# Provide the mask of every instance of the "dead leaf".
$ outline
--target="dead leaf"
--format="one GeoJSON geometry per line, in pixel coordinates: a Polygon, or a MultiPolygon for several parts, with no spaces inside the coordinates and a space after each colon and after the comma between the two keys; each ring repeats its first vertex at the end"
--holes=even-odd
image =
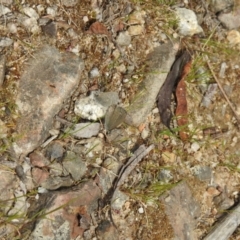
{"type": "Polygon", "coordinates": [[[93,23],[92,23],[88,30],[87,29],[86,33],[95,34],[103,34],[109,36],[110,36],[110,34],[107,29],[104,25],[103,23],[97,21],[93,23]]]}
{"type": "Polygon", "coordinates": [[[180,127],[179,135],[182,141],[183,139],[183,141],[187,140],[188,136],[187,132],[186,134],[188,120],[187,116],[188,112],[186,94],[186,87],[185,78],[188,73],[189,73],[191,66],[191,61],[189,60],[190,61],[186,63],[183,69],[182,75],[180,80],[177,86],[175,96],[176,94],[177,105],[175,114],[177,118],[177,123],[179,128],[180,127]]]}
{"type": "Polygon", "coordinates": [[[172,67],[167,77],[165,82],[161,88],[158,95],[157,99],[157,103],[162,123],[170,129],[170,124],[172,117],[171,106],[171,102],[172,94],[177,83],[182,75],[182,70],[183,72],[184,67],[191,57],[189,53],[185,50],[186,51],[182,51],[178,54],[176,59],[172,66],[172,67]]]}

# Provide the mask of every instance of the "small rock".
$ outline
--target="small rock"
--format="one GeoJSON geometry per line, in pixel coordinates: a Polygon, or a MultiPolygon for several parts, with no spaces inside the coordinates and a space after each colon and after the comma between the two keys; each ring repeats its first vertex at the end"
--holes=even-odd
{"type": "Polygon", "coordinates": [[[8,129],[5,123],[0,119],[0,139],[6,138],[7,137],[8,129]]]}
{"type": "Polygon", "coordinates": [[[99,133],[100,129],[100,123],[94,123],[88,122],[86,123],[81,123],[77,124],[72,128],[74,129],[68,130],[68,128],[65,132],[71,135],[76,138],[89,138],[93,136],[95,136],[99,133]]]}
{"type": "Polygon", "coordinates": [[[125,64],[122,63],[122,64],[116,67],[116,70],[120,72],[120,73],[124,73],[122,74],[126,73],[127,70],[125,64]]]}
{"type": "Polygon", "coordinates": [[[40,186],[44,181],[46,181],[49,176],[49,172],[43,169],[37,168],[33,168],[32,170],[32,174],[33,182],[36,187],[40,186]]]}
{"type": "Polygon", "coordinates": [[[118,189],[116,190],[115,191],[111,200],[111,207],[114,211],[118,211],[122,210],[122,208],[124,204],[128,199],[129,201],[129,196],[118,189]]]}
{"type": "Polygon", "coordinates": [[[70,176],[62,177],[55,176],[53,177],[49,176],[51,177],[48,177],[45,181],[41,183],[41,187],[42,187],[48,190],[55,190],[61,187],[69,187],[73,185],[73,182],[70,176]]]}
{"type": "Polygon", "coordinates": [[[109,131],[110,131],[115,128],[123,122],[124,122],[125,118],[127,114],[126,110],[119,106],[113,105],[107,109],[107,111],[105,117],[105,123],[104,125],[106,130],[109,131]]]}
{"type": "Polygon", "coordinates": [[[129,137],[128,133],[125,130],[121,129],[113,129],[108,135],[108,141],[115,146],[119,147],[120,148],[124,147],[124,148],[126,147],[127,149],[128,141],[125,140],[130,138],[129,137]]]}
{"type": "Polygon", "coordinates": [[[91,95],[85,98],[78,99],[75,103],[75,107],[74,110],[75,114],[85,119],[92,120],[96,121],[97,120],[105,116],[108,107],[119,102],[119,98],[117,93],[113,92],[109,92],[99,93],[92,92],[91,95]]]}
{"type": "Polygon", "coordinates": [[[73,39],[77,39],[79,36],[73,28],[69,28],[67,31],[70,38],[73,39]]]}
{"type": "Polygon", "coordinates": [[[36,20],[39,19],[39,15],[38,14],[33,8],[29,7],[24,7],[22,10],[28,17],[36,19],[36,20]]]}
{"type": "Polygon", "coordinates": [[[208,166],[202,166],[198,165],[191,168],[191,169],[194,175],[201,181],[210,181],[212,178],[212,171],[210,167],[208,166]]]}
{"type": "Polygon", "coordinates": [[[163,169],[159,171],[158,176],[158,180],[163,183],[169,183],[173,178],[171,171],[167,169],[163,169]]]}
{"type": "Polygon", "coordinates": [[[29,205],[27,202],[27,195],[22,192],[21,190],[17,189],[14,193],[14,197],[15,201],[12,209],[8,212],[8,216],[12,218],[11,220],[14,221],[15,218],[18,221],[24,220],[25,215],[26,216],[29,205]]]}
{"type": "Polygon", "coordinates": [[[14,239],[18,233],[16,228],[17,227],[12,224],[2,224],[0,227],[0,238],[3,239],[14,239]]]}
{"type": "Polygon", "coordinates": [[[53,6],[55,7],[47,7],[46,12],[47,10],[47,14],[53,16],[51,17],[55,17],[57,13],[57,6],[53,6]]]}
{"type": "Polygon", "coordinates": [[[234,46],[240,44],[240,32],[236,30],[232,30],[228,32],[227,35],[227,40],[229,41],[230,45],[234,46]]]}
{"type": "Polygon", "coordinates": [[[218,20],[228,29],[236,29],[240,27],[240,20],[239,22],[240,14],[240,7],[237,8],[233,10],[235,11],[232,11],[228,13],[222,13],[218,16],[218,20]]]}
{"type": "Polygon", "coordinates": [[[134,26],[130,26],[128,29],[128,32],[130,36],[135,36],[143,34],[145,29],[143,25],[132,25],[134,26]]]}
{"type": "Polygon", "coordinates": [[[210,7],[213,12],[217,13],[226,9],[234,5],[234,1],[232,0],[211,0],[210,3],[210,7]]]}
{"type": "Polygon", "coordinates": [[[39,28],[38,23],[36,19],[34,18],[23,17],[20,19],[18,19],[18,22],[24,26],[28,31],[34,34],[39,33],[40,31],[40,26],[39,28]]]}
{"type": "Polygon", "coordinates": [[[100,173],[98,177],[98,184],[99,186],[102,190],[103,194],[107,194],[108,192],[111,188],[113,184],[114,179],[116,179],[116,176],[121,166],[121,164],[113,159],[111,158],[107,158],[103,163],[103,168],[101,168],[100,173]]]}
{"type": "Polygon", "coordinates": [[[5,37],[1,37],[0,40],[0,47],[7,47],[13,44],[13,40],[9,38],[5,37]]]}
{"type": "Polygon", "coordinates": [[[22,181],[25,185],[27,190],[30,191],[34,189],[35,187],[33,182],[31,170],[31,166],[29,158],[25,158],[25,161],[20,165],[23,167],[23,171],[25,176],[22,180],[21,178],[22,181]]]}
{"type": "MultiPolygon", "coordinates": [[[[11,10],[7,7],[3,6],[5,5],[0,4],[0,17],[6,14],[11,12],[11,10]]],[[[2,1],[1,2],[2,4],[2,1]]]]}
{"type": "Polygon", "coordinates": [[[162,156],[163,159],[165,163],[174,163],[176,161],[177,157],[173,152],[164,151],[161,156],[162,156]]]}
{"type": "Polygon", "coordinates": [[[219,72],[219,76],[220,78],[224,78],[225,76],[226,70],[228,66],[227,66],[226,62],[222,62],[221,65],[220,71],[219,72]]]}
{"type": "Polygon", "coordinates": [[[200,148],[200,146],[197,142],[193,142],[191,145],[191,149],[193,152],[197,152],[200,148]]]}
{"type": "Polygon", "coordinates": [[[201,106],[205,107],[209,107],[209,106],[212,102],[213,98],[217,92],[218,86],[218,84],[217,83],[213,83],[209,85],[207,90],[202,100],[201,105],[201,106]]]}
{"type": "Polygon", "coordinates": [[[1,211],[5,213],[6,213],[10,210],[13,205],[14,201],[15,201],[14,194],[15,189],[19,186],[19,180],[16,176],[14,172],[8,171],[6,171],[3,167],[5,166],[2,166],[0,170],[0,193],[1,191],[0,197],[0,201],[5,204],[2,205],[1,203],[1,211]]]}
{"type": "Polygon", "coordinates": [[[63,162],[63,166],[67,172],[71,175],[74,180],[77,181],[81,179],[85,174],[87,170],[87,168],[85,162],[82,161],[75,153],[71,152],[67,152],[67,154],[64,159],[63,162]]]}
{"type": "Polygon", "coordinates": [[[8,24],[7,22],[7,27],[9,32],[15,34],[16,34],[18,30],[17,31],[17,27],[15,23],[9,22],[8,24]]]}
{"type": "Polygon", "coordinates": [[[74,7],[78,2],[78,0],[62,0],[62,4],[67,7],[74,7]]]}
{"type": "Polygon", "coordinates": [[[195,34],[203,33],[203,29],[198,25],[197,18],[195,14],[192,10],[184,8],[176,8],[175,10],[178,17],[179,18],[178,29],[179,34],[185,36],[192,36],[195,34]]]}
{"type": "Polygon", "coordinates": [[[45,9],[43,5],[39,4],[38,6],[37,4],[37,10],[40,15],[42,14],[42,13],[45,9]]]}
{"type": "Polygon", "coordinates": [[[212,197],[218,196],[218,195],[222,193],[217,189],[217,188],[213,186],[209,186],[206,191],[207,191],[207,194],[212,197]]]}
{"type": "Polygon", "coordinates": [[[29,156],[31,164],[36,167],[41,167],[39,168],[44,167],[50,165],[50,161],[44,157],[44,156],[41,152],[35,151],[31,153],[30,152],[29,156]]]}
{"type": "Polygon", "coordinates": [[[150,128],[146,127],[142,130],[141,135],[142,139],[145,139],[143,140],[147,139],[150,133],[149,129],[150,128]]]}
{"type": "Polygon", "coordinates": [[[131,36],[130,36],[128,31],[123,31],[125,32],[120,32],[117,37],[116,41],[118,45],[123,46],[129,46],[131,43],[131,36]]]}
{"type": "Polygon", "coordinates": [[[99,138],[90,138],[89,140],[88,138],[88,142],[89,143],[85,144],[86,152],[88,157],[93,157],[97,154],[101,153],[103,148],[103,140],[99,138]]]}
{"type": "Polygon", "coordinates": [[[139,213],[142,214],[144,213],[144,208],[142,207],[141,206],[138,210],[139,213]]]}
{"type": "Polygon", "coordinates": [[[48,145],[47,149],[46,150],[46,154],[45,154],[48,159],[50,159],[50,161],[57,160],[58,160],[58,161],[62,159],[64,152],[65,151],[61,143],[57,141],[55,141],[48,145]]]}
{"type": "Polygon", "coordinates": [[[91,78],[99,77],[100,75],[100,73],[97,67],[95,67],[90,71],[89,76],[91,78]]]}
{"type": "Polygon", "coordinates": [[[129,25],[137,25],[137,24],[141,25],[145,24],[145,19],[144,19],[146,15],[146,12],[144,11],[135,11],[129,15],[128,22],[129,25]]]}
{"type": "Polygon", "coordinates": [[[52,162],[54,163],[50,163],[52,164],[48,166],[50,170],[49,171],[50,175],[53,176],[66,176],[69,174],[65,171],[67,173],[64,173],[64,170],[62,164],[61,164],[57,162],[52,162]]]}
{"type": "Polygon", "coordinates": [[[96,229],[96,233],[99,240],[105,240],[109,239],[113,240],[117,240],[119,239],[119,235],[117,229],[113,226],[111,222],[107,220],[102,220],[99,224],[97,228],[96,229]]]}
{"type": "Polygon", "coordinates": [[[56,23],[51,21],[52,22],[47,23],[47,24],[42,26],[42,29],[43,33],[44,33],[51,37],[56,37],[57,33],[57,27],[56,23]]]}

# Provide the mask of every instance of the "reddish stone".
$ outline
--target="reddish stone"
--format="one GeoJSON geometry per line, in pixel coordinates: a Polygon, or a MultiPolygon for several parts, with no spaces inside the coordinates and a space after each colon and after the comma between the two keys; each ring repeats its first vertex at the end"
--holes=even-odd
{"type": "Polygon", "coordinates": [[[32,171],[32,176],[34,184],[38,186],[43,182],[49,177],[49,172],[44,169],[37,168],[33,168],[32,171]]]}
{"type": "Polygon", "coordinates": [[[50,164],[49,160],[45,158],[43,154],[39,152],[35,151],[36,152],[31,153],[29,156],[31,164],[35,167],[44,167],[50,164]]]}

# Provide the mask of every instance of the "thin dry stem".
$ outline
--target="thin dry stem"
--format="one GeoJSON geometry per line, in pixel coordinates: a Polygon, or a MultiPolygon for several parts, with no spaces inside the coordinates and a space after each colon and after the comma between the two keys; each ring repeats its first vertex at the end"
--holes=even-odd
{"type": "Polygon", "coordinates": [[[209,68],[214,79],[218,85],[218,86],[227,102],[234,114],[238,124],[238,128],[240,124],[240,118],[235,110],[233,105],[226,94],[220,82],[216,76],[213,70],[211,63],[210,64],[209,60],[207,60],[207,64],[209,68]]]}

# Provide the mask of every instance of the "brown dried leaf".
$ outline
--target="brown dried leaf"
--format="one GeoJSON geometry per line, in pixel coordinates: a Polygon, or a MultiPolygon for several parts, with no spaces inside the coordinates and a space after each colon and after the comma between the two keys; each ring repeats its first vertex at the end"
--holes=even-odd
{"type": "Polygon", "coordinates": [[[87,29],[86,33],[95,34],[103,34],[109,36],[110,36],[110,34],[107,29],[104,25],[103,23],[97,21],[93,23],[92,23],[88,30],[87,29]]]}
{"type": "Polygon", "coordinates": [[[177,105],[175,114],[176,114],[178,126],[182,129],[179,131],[179,135],[180,137],[183,141],[187,140],[188,136],[187,132],[186,134],[188,120],[187,116],[188,112],[186,94],[186,87],[185,78],[188,73],[189,73],[191,66],[191,61],[190,61],[186,63],[183,69],[183,70],[180,81],[179,82],[176,89],[176,93],[177,105]]]}
{"type": "Polygon", "coordinates": [[[172,66],[171,70],[168,74],[167,78],[160,90],[157,99],[157,103],[162,123],[170,129],[170,123],[172,118],[171,105],[171,100],[172,94],[177,83],[183,74],[184,66],[189,62],[191,58],[190,54],[186,51],[181,51],[178,55],[175,61],[172,66]]]}

